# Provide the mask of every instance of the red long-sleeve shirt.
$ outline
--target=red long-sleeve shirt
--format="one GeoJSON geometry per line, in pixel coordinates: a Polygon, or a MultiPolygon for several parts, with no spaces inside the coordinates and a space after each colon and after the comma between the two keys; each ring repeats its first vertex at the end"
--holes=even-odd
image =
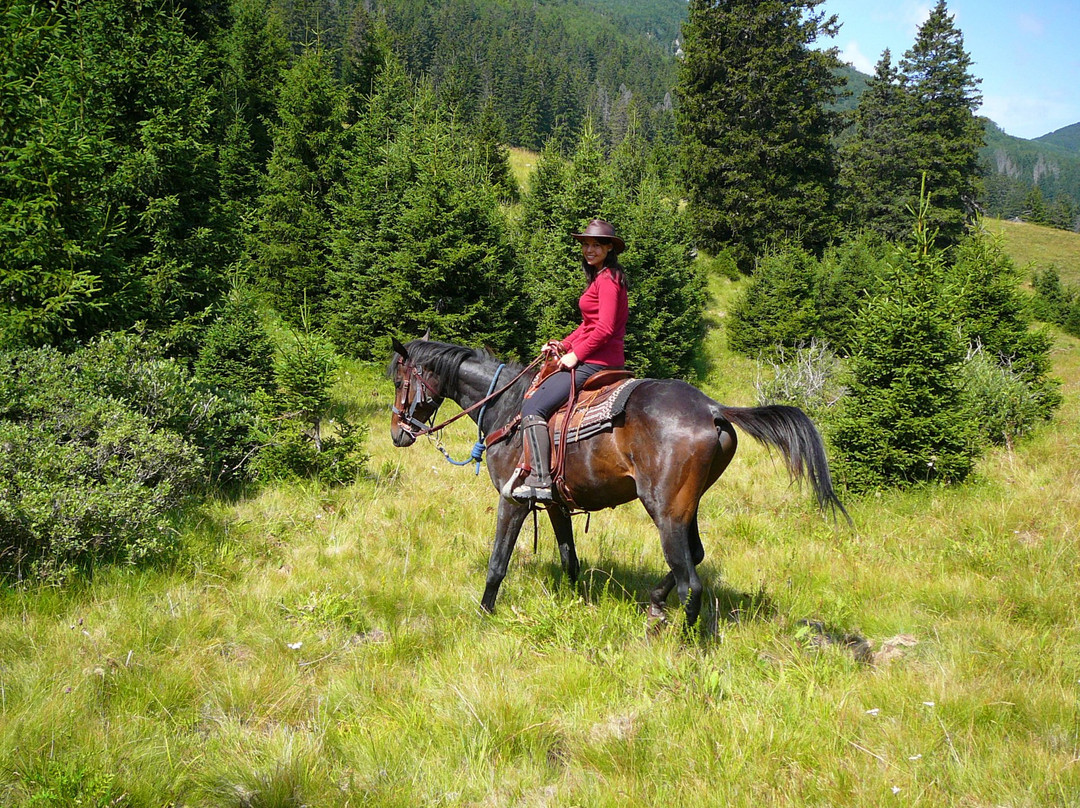
{"type": "Polygon", "coordinates": [[[601,270],[579,299],[579,306],[582,316],[582,324],[562,341],[564,349],[574,352],[580,362],[587,362],[608,367],[622,367],[625,363],[624,342],[628,312],[627,292],[625,288],[617,282],[611,270],[606,268],[601,270]]]}

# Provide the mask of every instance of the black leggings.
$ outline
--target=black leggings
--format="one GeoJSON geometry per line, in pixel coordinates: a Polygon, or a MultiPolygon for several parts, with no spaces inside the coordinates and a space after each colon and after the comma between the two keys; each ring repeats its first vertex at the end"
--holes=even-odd
{"type": "MultiPolygon", "coordinates": [[[[530,398],[524,401],[521,411],[522,416],[533,415],[538,416],[546,420],[569,399],[571,373],[567,370],[561,370],[547,378],[530,398]]],[[[600,365],[585,363],[577,366],[574,370],[575,387],[579,390],[587,379],[598,371],[615,369],[600,365]]]]}

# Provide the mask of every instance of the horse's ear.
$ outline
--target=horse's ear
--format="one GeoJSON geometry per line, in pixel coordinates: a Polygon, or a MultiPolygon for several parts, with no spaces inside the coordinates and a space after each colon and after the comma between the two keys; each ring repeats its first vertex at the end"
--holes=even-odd
{"type": "Polygon", "coordinates": [[[392,346],[394,351],[401,356],[404,360],[408,361],[409,357],[408,350],[396,337],[392,337],[392,346]]]}
{"type": "Polygon", "coordinates": [[[421,338],[422,341],[429,341],[430,339],[431,331],[430,327],[428,327],[425,333],[421,338]]]}

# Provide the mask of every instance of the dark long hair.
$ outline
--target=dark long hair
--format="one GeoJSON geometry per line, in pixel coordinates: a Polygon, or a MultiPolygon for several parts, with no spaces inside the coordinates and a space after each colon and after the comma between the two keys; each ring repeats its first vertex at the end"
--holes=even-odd
{"type": "Polygon", "coordinates": [[[587,281],[587,285],[591,285],[596,278],[600,271],[605,268],[610,269],[614,278],[618,284],[624,288],[628,288],[628,281],[625,270],[619,262],[616,250],[613,248],[607,255],[600,270],[595,270],[591,267],[582,255],[582,267],[587,281]]]}

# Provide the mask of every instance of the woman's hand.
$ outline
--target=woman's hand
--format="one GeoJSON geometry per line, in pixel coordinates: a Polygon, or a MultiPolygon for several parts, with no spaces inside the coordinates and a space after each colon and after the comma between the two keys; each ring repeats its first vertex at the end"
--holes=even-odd
{"type": "Polygon", "coordinates": [[[560,365],[567,369],[571,369],[577,366],[579,362],[576,355],[572,350],[562,356],[560,359],[560,365]]]}
{"type": "Polygon", "coordinates": [[[545,345],[542,351],[544,355],[550,358],[559,358],[563,353],[563,348],[561,342],[558,340],[550,340],[545,345]]]}

